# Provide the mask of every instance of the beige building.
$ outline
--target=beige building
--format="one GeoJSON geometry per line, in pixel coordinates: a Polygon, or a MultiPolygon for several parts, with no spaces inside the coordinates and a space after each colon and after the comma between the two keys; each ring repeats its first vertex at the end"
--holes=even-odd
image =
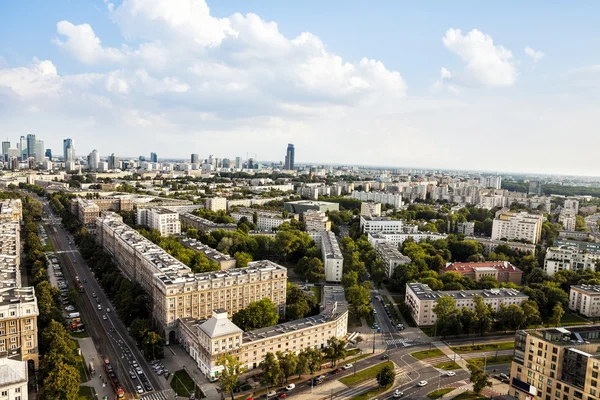
{"type": "Polygon", "coordinates": [[[341,282],[343,271],[343,263],[344,259],[337,240],[333,232],[329,231],[322,234],[321,237],[321,242],[322,260],[324,265],[325,275],[325,281],[330,282],[341,282]]]}
{"type": "Polygon", "coordinates": [[[367,202],[362,202],[361,205],[360,215],[363,216],[373,217],[377,217],[381,216],[381,203],[367,202]]]}
{"type": "Polygon", "coordinates": [[[180,241],[186,247],[202,253],[210,260],[218,264],[221,270],[225,270],[237,267],[236,266],[236,260],[232,257],[227,254],[222,253],[208,246],[197,240],[188,238],[185,238],[180,241]]]}
{"type": "Polygon", "coordinates": [[[338,287],[324,286],[322,309],[320,315],[283,323],[270,327],[244,332],[227,318],[227,312],[223,310],[215,310],[210,318],[205,321],[185,320],[179,322],[179,341],[186,350],[195,361],[202,372],[211,380],[217,379],[223,367],[217,364],[218,358],[226,354],[234,355],[249,370],[258,367],[268,353],[298,353],[307,348],[324,349],[327,345],[327,340],[332,337],[343,338],[347,335],[348,313],[343,288],[338,287]]]}
{"type": "Polygon", "coordinates": [[[509,240],[526,240],[533,244],[537,244],[540,239],[544,215],[530,214],[526,212],[512,212],[506,209],[502,209],[496,213],[493,223],[491,239],[496,240],[504,239],[509,240]]]}
{"type": "Polygon", "coordinates": [[[562,209],[560,212],[558,219],[558,222],[562,224],[565,230],[570,231],[575,231],[576,223],[576,214],[574,210],[570,209],[562,209]]]}
{"type": "Polygon", "coordinates": [[[175,330],[177,320],[181,318],[208,318],[214,309],[225,309],[231,314],[247,307],[249,303],[260,300],[266,297],[270,298],[282,314],[285,312],[287,269],[270,261],[257,261],[249,263],[247,268],[195,274],[184,264],[122,222],[121,218],[112,212],[97,219],[96,237],[98,242],[111,254],[122,272],[130,279],[141,284],[148,292],[153,300],[152,309],[155,320],[167,334],[175,330]]]}
{"type": "Polygon", "coordinates": [[[35,292],[33,287],[25,287],[21,288],[8,288],[0,289],[0,358],[5,357],[17,357],[24,361],[32,360],[37,368],[39,362],[37,320],[39,314],[35,292]]]}
{"type": "Polygon", "coordinates": [[[233,231],[237,230],[237,224],[224,224],[216,223],[206,219],[197,216],[190,213],[185,212],[179,214],[180,220],[183,227],[191,227],[203,232],[207,233],[216,230],[221,229],[226,230],[233,231]]]}
{"type": "Polygon", "coordinates": [[[303,219],[305,226],[305,230],[311,232],[326,232],[331,230],[331,222],[327,216],[326,212],[322,211],[313,210],[309,210],[303,213],[303,219]]]}
{"type": "Polygon", "coordinates": [[[595,286],[582,284],[583,285],[574,285],[570,287],[569,298],[569,309],[590,318],[595,318],[600,317],[600,286],[596,285],[595,286]]]}
{"type": "MultiPolygon", "coordinates": [[[[0,288],[5,287],[21,287],[21,282],[20,257],[21,253],[20,238],[20,223],[11,219],[0,220],[0,288]]],[[[5,215],[11,215],[9,213],[5,215]]]]}
{"type": "Polygon", "coordinates": [[[136,217],[139,225],[147,226],[160,232],[161,236],[167,236],[181,234],[181,224],[178,213],[162,207],[155,207],[153,208],[143,208],[137,209],[136,217]]]}
{"type": "Polygon", "coordinates": [[[217,197],[213,198],[209,198],[205,200],[205,208],[209,210],[214,211],[227,210],[227,199],[225,198],[220,198],[217,197]]]}
{"type": "Polygon", "coordinates": [[[510,377],[509,396],[522,400],[534,399],[557,400],[597,400],[600,395],[599,391],[600,357],[600,325],[585,325],[587,326],[524,330],[516,332],[514,356],[511,367],[510,377]]]}
{"type": "Polygon", "coordinates": [[[10,400],[28,400],[28,370],[26,361],[22,361],[4,358],[0,358],[0,398],[10,400]]]}
{"type": "Polygon", "coordinates": [[[465,290],[459,291],[433,291],[428,285],[420,283],[409,283],[406,285],[405,304],[411,309],[411,314],[415,322],[419,326],[424,326],[433,325],[436,321],[436,315],[433,309],[436,303],[437,299],[443,296],[448,296],[454,298],[458,309],[465,307],[471,310],[475,309],[473,298],[476,296],[481,296],[485,304],[491,306],[492,311],[497,311],[501,305],[522,304],[529,297],[514,289],[465,290]]]}
{"type": "Polygon", "coordinates": [[[391,277],[394,271],[398,266],[410,263],[411,259],[400,252],[397,245],[392,244],[387,242],[381,242],[375,247],[376,253],[380,259],[384,262],[384,269],[386,276],[391,277]]]}
{"type": "Polygon", "coordinates": [[[13,221],[18,222],[22,220],[22,203],[20,199],[5,199],[0,201],[0,221],[13,221]]]}

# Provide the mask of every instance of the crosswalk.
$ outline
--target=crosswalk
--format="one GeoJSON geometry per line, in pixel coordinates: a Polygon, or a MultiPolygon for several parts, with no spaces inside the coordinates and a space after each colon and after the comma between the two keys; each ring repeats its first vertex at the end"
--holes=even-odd
{"type": "Polygon", "coordinates": [[[140,400],[172,400],[174,395],[174,394],[173,390],[163,390],[165,391],[146,393],[140,395],[140,400]]]}
{"type": "Polygon", "coordinates": [[[386,340],[386,344],[389,345],[396,345],[400,344],[404,346],[405,347],[407,347],[415,345],[415,344],[411,339],[407,339],[402,338],[398,339],[394,339],[386,340]]]}

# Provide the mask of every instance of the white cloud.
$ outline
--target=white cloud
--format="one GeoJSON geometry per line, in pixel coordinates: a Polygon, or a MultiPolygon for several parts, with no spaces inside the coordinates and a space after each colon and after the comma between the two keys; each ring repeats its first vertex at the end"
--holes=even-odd
{"type": "Polygon", "coordinates": [[[543,58],[545,54],[541,51],[537,51],[532,48],[527,46],[524,50],[525,53],[532,58],[533,62],[536,63],[543,58]]]}
{"type": "Polygon", "coordinates": [[[442,66],[440,73],[440,78],[430,86],[430,92],[436,93],[445,88],[451,93],[455,95],[459,95],[460,91],[456,85],[452,84],[452,75],[449,70],[442,66]]]}
{"type": "Polygon", "coordinates": [[[33,100],[45,97],[55,97],[59,95],[62,87],[62,78],[57,74],[57,70],[54,64],[48,60],[40,61],[35,58],[33,64],[28,67],[8,68],[0,69],[0,86],[8,89],[21,100],[33,100]]]}
{"type": "Polygon", "coordinates": [[[102,47],[100,39],[95,34],[92,28],[89,24],[85,24],[75,25],[68,21],[64,21],[57,22],[57,32],[61,35],[66,37],[65,42],[55,37],[54,43],[69,53],[73,57],[86,64],[93,64],[99,62],[118,62],[123,61],[126,55],[118,49],[102,47]]]}
{"type": "Polygon", "coordinates": [[[491,37],[475,29],[465,35],[463,35],[460,29],[449,29],[446,33],[442,40],[445,47],[466,62],[466,69],[469,74],[468,78],[473,79],[476,83],[487,86],[511,86],[515,83],[517,76],[517,72],[511,51],[499,45],[495,45],[491,37]]]}

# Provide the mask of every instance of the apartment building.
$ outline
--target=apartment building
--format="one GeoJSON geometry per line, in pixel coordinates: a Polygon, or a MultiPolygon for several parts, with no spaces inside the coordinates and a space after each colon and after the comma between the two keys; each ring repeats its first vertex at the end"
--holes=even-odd
{"type": "Polygon", "coordinates": [[[0,358],[8,357],[12,358],[16,357],[23,361],[27,361],[31,360],[37,369],[39,364],[37,319],[39,315],[37,300],[35,296],[35,291],[33,287],[19,287],[15,288],[6,288],[0,289],[0,358]]]}
{"type": "Polygon", "coordinates": [[[397,245],[392,244],[388,242],[378,243],[375,247],[377,256],[384,262],[384,269],[386,276],[391,277],[394,271],[398,266],[411,263],[411,259],[400,252],[397,245]]]}
{"type": "Polygon", "coordinates": [[[124,224],[119,216],[113,213],[107,213],[102,217],[97,219],[96,239],[113,257],[121,271],[131,280],[139,283],[147,290],[153,301],[152,307],[154,319],[168,336],[174,333],[177,320],[181,318],[209,318],[213,309],[225,309],[230,315],[247,307],[249,303],[260,300],[266,297],[270,298],[282,314],[285,312],[287,269],[270,261],[257,261],[249,263],[247,268],[195,274],[188,267],[171,256],[161,248],[145,238],[136,231],[124,224]]]}
{"type": "Polygon", "coordinates": [[[589,232],[582,231],[578,231],[560,230],[559,233],[559,238],[561,238],[579,241],[584,241],[586,240],[593,239],[593,235],[589,232]]]}
{"type": "Polygon", "coordinates": [[[333,337],[344,338],[347,333],[348,313],[344,295],[343,288],[324,286],[322,310],[319,315],[283,323],[270,327],[244,332],[229,320],[225,310],[214,310],[212,315],[207,321],[184,320],[179,323],[179,341],[189,354],[196,362],[199,368],[206,377],[212,381],[218,379],[223,367],[217,364],[218,357],[228,354],[235,356],[247,370],[256,369],[265,358],[267,353],[275,353],[279,351],[285,354],[290,353],[298,354],[306,348],[322,349],[328,346],[327,340],[333,337]]]}
{"type": "Polygon", "coordinates": [[[300,200],[296,201],[289,201],[284,203],[284,209],[291,213],[302,214],[309,210],[314,210],[326,212],[327,211],[339,211],[339,204],[330,202],[307,200],[300,200]]]}
{"type": "Polygon", "coordinates": [[[600,370],[600,325],[588,325],[582,326],[524,330],[518,331],[515,336],[515,347],[513,360],[511,366],[509,396],[522,400],[533,399],[558,400],[595,400],[599,398],[598,377],[600,370]]]}
{"type": "Polygon", "coordinates": [[[369,202],[362,202],[361,204],[361,208],[360,215],[363,216],[373,217],[377,217],[381,216],[381,203],[369,202]]]}
{"type": "Polygon", "coordinates": [[[536,214],[530,214],[526,212],[512,212],[505,209],[496,212],[496,216],[493,222],[492,233],[491,240],[498,240],[502,239],[513,240],[525,240],[533,244],[537,244],[540,238],[543,221],[543,216],[536,214]]]}
{"type": "Polygon", "coordinates": [[[275,228],[277,228],[284,223],[292,221],[290,218],[283,218],[281,212],[242,208],[230,213],[231,217],[238,222],[243,218],[245,218],[252,223],[256,214],[256,222],[257,230],[262,231],[271,231],[275,228]]]}
{"type": "Polygon", "coordinates": [[[136,218],[138,224],[149,227],[149,228],[158,230],[162,236],[176,235],[181,233],[181,224],[178,213],[162,207],[154,207],[150,208],[143,208],[137,209],[136,218]]]}
{"type": "Polygon", "coordinates": [[[600,317],[600,285],[587,285],[584,284],[580,285],[574,285],[570,287],[569,298],[569,309],[590,318],[595,318],[600,317]]]}
{"type": "Polygon", "coordinates": [[[100,207],[94,202],[90,199],[80,198],[72,199],[71,206],[76,208],[74,213],[78,218],[80,222],[87,226],[95,224],[95,220],[100,216],[100,207]]]}
{"type": "Polygon", "coordinates": [[[214,230],[222,229],[224,230],[233,231],[237,230],[237,224],[233,224],[225,223],[226,224],[216,223],[211,221],[197,216],[190,213],[185,212],[179,214],[179,216],[182,226],[186,227],[191,227],[203,232],[208,233],[214,230]]]}
{"type": "Polygon", "coordinates": [[[20,199],[5,199],[0,201],[0,221],[13,221],[18,222],[22,220],[22,203],[20,199]]]}
{"type": "Polygon", "coordinates": [[[185,238],[180,241],[186,247],[192,249],[195,251],[203,253],[209,260],[218,264],[221,270],[225,270],[237,267],[236,266],[236,259],[227,254],[222,253],[208,246],[197,240],[188,238],[185,238]]]}
{"type": "Polygon", "coordinates": [[[565,199],[563,208],[565,209],[572,210],[575,215],[577,215],[579,210],[579,201],[576,199],[566,198],[568,199],[565,199]]]}
{"type": "Polygon", "coordinates": [[[576,214],[574,210],[568,209],[562,209],[559,214],[558,221],[558,222],[562,224],[565,230],[570,231],[575,231],[576,225],[576,214]]]}
{"type": "Polygon", "coordinates": [[[428,285],[420,283],[409,283],[406,285],[405,304],[411,309],[411,314],[415,322],[419,326],[426,326],[435,324],[436,320],[436,315],[433,310],[437,299],[443,296],[448,296],[454,298],[458,309],[465,307],[474,311],[474,303],[473,298],[476,296],[481,296],[485,304],[491,307],[492,311],[497,311],[501,305],[521,304],[528,299],[528,296],[514,289],[497,289],[450,291],[434,291],[428,285]]]}
{"type": "Polygon", "coordinates": [[[372,233],[383,232],[387,233],[402,232],[404,223],[402,220],[394,220],[388,217],[380,217],[366,216],[360,215],[360,228],[363,233],[372,233]]]}
{"type": "Polygon", "coordinates": [[[412,233],[400,232],[390,233],[386,232],[368,233],[367,237],[370,243],[374,246],[380,243],[388,242],[396,246],[400,245],[409,238],[412,238],[417,243],[423,240],[431,240],[446,239],[448,235],[444,234],[425,232],[417,232],[412,233]]]}
{"type": "Polygon", "coordinates": [[[457,233],[462,234],[466,236],[473,236],[474,234],[474,229],[475,223],[473,222],[462,222],[457,225],[457,233]]]}
{"type": "Polygon", "coordinates": [[[343,262],[344,260],[337,240],[334,233],[330,231],[322,233],[321,238],[321,242],[322,260],[324,265],[325,275],[325,280],[328,282],[341,282],[343,271],[343,262]]]}
{"type": "Polygon", "coordinates": [[[402,195],[398,194],[387,193],[381,192],[373,192],[353,191],[351,195],[352,199],[357,199],[365,202],[369,201],[391,205],[395,208],[401,208],[403,203],[402,195]]]}
{"type": "Polygon", "coordinates": [[[594,270],[597,262],[600,261],[600,251],[595,251],[591,252],[585,249],[580,248],[573,242],[567,243],[552,247],[547,249],[544,261],[544,270],[550,276],[559,271],[564,270],[571,270],[590,269],[594,270]]]}
{"type": "Polygon", "coordinates": [[[326,232],[331,230],[331,222],[328,217],[326,213],[322,211],[312,210],[308,210],[303,215],[303,219],[305,226],[305,230],[311,232],[326,232]]]}
{"type": "Polygon", "coordinates": [[[216,198],[209,198],[205,200],[205,208],[214,211],[227,210],[227,200],[228,199],[224,198],[214,197],[216,198]]]}
{"type": "Polygon", "coordinates": [[[445,264],[447,265],[441,269],[441,273],[453,272],[470,278],[477,281],[484,277],[491,277],[495,279],[499,282],[505,283],[512,282],[510,283],[520,284],[522,279],[523,272],[518,268],[506,261],[491,261],[489,262],[452,263],[445,264]]]}
{"type": "Polygon", "coordinates": [[[13,400],[28,400],[28,370],[26,362],[14,360],[6,358],[0,358],[0,394],[1,398],[13,400]]]}
{"type": "Polygon", "coordinates": [[[471,240],[475,241],[479,243],[483,246],[484,253],[487,254],[494,251],[499,245],[506,246],[515,251],[530,253],[533,255],[535,254],[535,245],[531,244],[501,240],[493,240],[489,238],[475,237],[466,237],[465,240],[471,240]]]}
{"type": "MultiPolygon", "coordinates": [[[[0,288],[5,287],[21,287],[21,282],[20,257],[21,253],[20,238],[20,223],[11,218],[0,220],[0,288]]],[[[10,212],[5,215],[10,215],[10,212]]]]}

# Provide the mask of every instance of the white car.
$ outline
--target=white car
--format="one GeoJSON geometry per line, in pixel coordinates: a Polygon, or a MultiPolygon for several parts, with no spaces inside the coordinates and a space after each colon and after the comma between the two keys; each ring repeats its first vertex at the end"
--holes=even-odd
{"type": "Polygon", "coordinates": [[[395,390],[393,393],[393,397],[395,398],[399,398],[403,396],[405,394],[399,390],[395,390]]]}
{"type": "Polygon", "coordinates": [[[451,377],[451,376],[455,376],[456,374],[456,373],[452,371],[448,371],[446,374],[446,376],[451,377]]]}
{"type": "Polygon", "coordinates": [[[286,386],[286,390],[289,391],[293,390],[295,388],[295,384],[291,383],[293,384],[290,384],[286,386]]]}
{"type": "Polygon", "coordinates": [[[144,393],[144,392],[143,388],[139,385],[137,385],[137,392],[140,394],[144,393]]]}
{"type": "Polygon", "coordinates": [[[100,304],[97,305],[98,310],[102,310],[102,305],[100,304]]]}
{"type": "Polygon", "coordinates": [[[141,368],[137,367],[138,368],[135,368],[136,373],[139,375],[143,375],[143,372],[141,368]]]}
{"type": "Polygon", "coordinates": [[[353,364],[347,364],[342,367],[345,370],[347,370],[353,367],[353,364]]]}
{"type": "Polygon", "coordinates": [[[417,385],[417,386],[422,387],[426,386],[428,383],[427,381],[423,380],[424,381],[419,381],[417,385]]]}
{"type": "Polygon", "coordinates": [[[107,317],[104,313],[102,317],[103,320],[107,320],[107,317]]]}
{"type": "Polygon", "coordinates": [[[266,397],[269,398],[275,397],[277,396],[277,392],[276,391],[272,391],[268,393],[267,393],[266,397]]]}

